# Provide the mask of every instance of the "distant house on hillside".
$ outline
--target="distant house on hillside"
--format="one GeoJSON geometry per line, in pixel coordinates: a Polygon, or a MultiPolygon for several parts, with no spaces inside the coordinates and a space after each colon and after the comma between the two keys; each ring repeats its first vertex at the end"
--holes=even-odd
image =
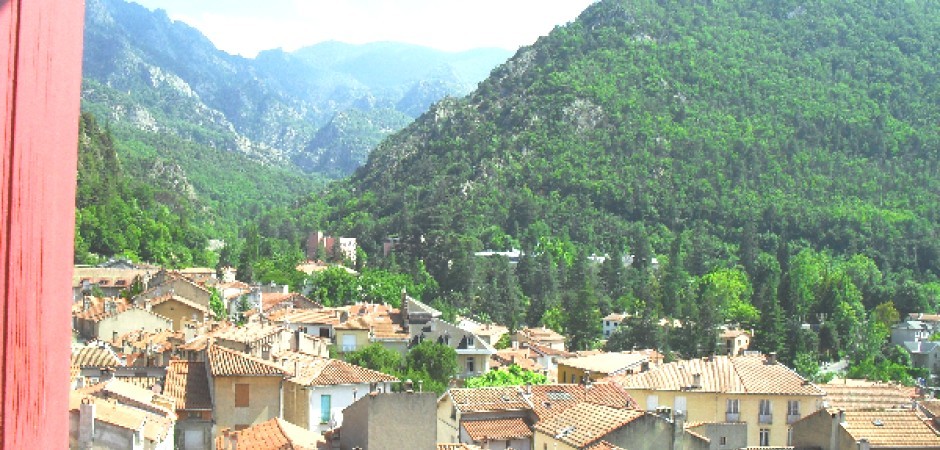
{"type": "Polygon", "coordinates": [[[307,258],[313,260],[317,260],[320,255],[332,260],[347,260],[352,264],[356,263],[357,242],[356,238],[337,237],[326,235],[321,231],[317,231],[310,234],[306,243],[306,250],[307,258]]]}

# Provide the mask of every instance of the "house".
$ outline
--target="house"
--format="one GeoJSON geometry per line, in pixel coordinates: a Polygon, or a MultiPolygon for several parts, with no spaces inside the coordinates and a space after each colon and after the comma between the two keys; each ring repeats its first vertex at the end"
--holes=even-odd
{"type": "Polygon", "coordinates": [[[752,333],[746,330],[730,328],[724,328],[719,335],[717,350],[720,354],[731,356],[741,356],[749,347],[752,333]]]}
{"type": "Polygon", "coordinates": [[[542,373],[546,370],[537,362],[538,356],[531,348],[508,348],[496,351],[498,352],[490,357],[490,369],[495,370],[508,367],[512,365],[516,365],[525,370],[542,373]]]}
{"type": "Polygon", "coordinates": [[[845,411],[828,408],[819,410],[793,424],[793,447],[797,450],[850,450],[861,449],[865,450],[886,449],[940,449],[940,436],[935,428],[928,423],[918,411],[909,409],[900,409],[876,411],[845,411]]]}
{"type": "Polygon", "coordinates": [[[936,329],[940,328],[940,314],[933,314],[917,312],[913,312],[908,314],[907,320],[918,321],[928,324],[931,328],[936,329]]]}
{"type": "Polygon", "coordinates": [[[274,363],[211,343],[206,350],[207,371],[210,396],[213,402],[213,416],[216,424],[212,434],[218,434],[222,430],[228,428],[242,429],[281,416],[284,382],[287,371],[274,363]]]}
{"type": "Polygon", "coordinates": [[[626,448],[642,450],[680,449],[685,450],[709,450],[709,440],[699,435],[687,432],[681,419],[671,421],[657,415],[639,410],[614,408],[590,403],[581,403],[547,420],[541,421],[534,426],[534,449],[558,449],[571,450],[613,448],[626,448]]]}
{"type": "Polygon", "coordinates": [[[910,353],[912,365],[915,367],[928,369],[933,373],[940,371],[940,342],[934,341],[906,341],[902,347],[910,353]]]}
{"type": "Polygon", "coordinates": [[[341,237],[337,238],[327,235],[320,231],[317,231],[310,234],[307,240],[306,246],[307,258],[315,261],[320,253],[328,258],[334,260],[347,260],[352,264],[356,264],[357,242],[356,238],[351,238],[341,237]]]}
{"type": "Polygon", "coordinates": [[[490,356],[496,354],[496,350],[482,339],[474,334],[442,320],[434,318],[423,326],[416,326],[408,328],[412,336],[411,344],[415,345],[423,340],[428,339],[454,348],[457,354],[457,362],[458,372],[457,377],[463,379],[481,375],[489,371],[490,356]]]}
{"type": "Polygon", "coordinates": [[[597,381],[610,376],[638,373],[650,369],[650,360],[649,355],[639,352],[611,352],[579,357],[575,357],[559,360],[557,364],[557,374],[559,382],[565,382],[574,384],[583,382],[585,380],[597,381]]]}
{"type": "Polygon", "coordinates": [[[177,345],[183,343],[183,333],[166,329],[155,333],[144,330],[137,330],[115,337],[110,343],[121,358],[125,360],[127,367],[140,368],[166,367],[177,345]]]}
{"type": "Polygon", "coordinates": [[[216,281],[216,270],[212,268],[202,267],[194,267],[175,270],[177,274],[199,285],[204,285],[216,281]]]}
{"type": "Polygon", "coordinates": [[[624,320],[631,317],[625,313],[612,313],[605,316],[602,320],[602,330],[604,339],[609,338],[614,331],[618,329],[624,320]]]}
{"type": "Polygon", "coordinates": [[[273,418],[241,430],[226,430],[215,439],[215,450],[238,450],[242,449],[263,450],[287,450],[291,449],[304,450],[327,449],[326,442],[321,434],[303,428],[279,418],[273,418]]]}
{"type": "Polygon", "coordinates": [[[168,295],[182,297],[193,303],[200,305],[208,310],[210,306],[209,302],[211,294],[206,288],[188,279],[177,273],[162,270],[153,276],[149,285],[151,287],[133,298],[134,302],[140,307],[146,299],[154,299],[160,297],[164,297],[168,295]]]}
{"type": "Polygon", "coordinates": [[[96,339],[105,340],[112,340],[117,336],[141,329],[153,332],[172,329],[173,325],[172,319],[150,311],[130,305],[123,298],[100,298],[85,296],[82,300],[72,306],[73,329],[77,331],[81,339],[88,340],[96,339]]]}
{"type": "Polygon", "coordinates": [[[283,352],[277,356],[280,364],[292,374],[287,379],[284,390],[284,418],[307,429],[322,432],[336,428],[343,424],[343,410],[350,405],[359,397],[378,390],[389,393],[392,383],[399,381],[395,377],[338,360],[293,352],[283,352]]]}
{"type": "Polygon", "coordinates": [[[200,322],[208,320],[210,316],[210,312],[207,306],[204,306],[200,303],[179,295],[169,293],[161,296],[143,299],[141,302],[146,310],[162,317],[166,317],[172,321],[174,331],[179,331],[183,330],[183,323],[188,320],[200,322]]]}
{"type": "Polygon", "coordinates": [[[932,324],[924,321],[907,320],[891,326],[891,342],[896,345],[904,346],[907,342],[913,342],[928,341],[935,329],[932,324]]]}
{"type": "Polygon", "coordinates": [[[494,450],[503,450],[509,448],[517,450],[531,450],[532,425],[537,420],[531,404],[523,388],[515,386],[506,387],[462,388],[451,388],[437,401],[437,442],[459,442],[487,446],[494,450]]]}
{"type": "Polygon", "coordinates": [[[483,324],[468,318],[457,316],[457,326],[472,333],[473,333],[482,339],[488,344],[495,347],[500,339],[509,332],[508,328],[504,326],[493,324],[483,324]]]}
{"type": "Polygon", "coordinates": [[[334,330],[335,326],[346,320],[348,313],[344,310],[340,308],[325,308],[321,309],[284,309],[273,312],[269,315],[269,319],[273,322],[286,327],[293,331],[298,331],[312,336],[316,336],[324,339],[333,340],[335,335],[334,330]]]}
{"type": "Polygon", "coordinates": [[[178,419],[176,423],[176,437],[175,448],[182,450],[199,450],[209,448],[212,442],[212,400],[210,394],[208,376],[205,362],[173,360],[168,365],[165,383],[165,395],[173,398],[178,419]]]}
{"type": "Polygon", "coordinates": [[[546,327],[539,328],[524,328],[516,332],[512,339],[513,345],[520,346],[527,344],[534,344],[560,351],[566,351],[566,338],[562,335],[546,327]]]}
{"type": "Polygon", "coordinates": [[[74,267],[72,277],[72,287],[73,299],[77,301],[86,295],[91,295],[93,289],[98,289],[104,297],[118,297],[124,291],[131,287],[137,278],[146,286],[150,280],[152,270],[147,268],[124,268],[74,267]]]}
{"type": "Polygon", "coordinates": [[[266,360],[271,360],[273,354],[293,349],[294,334],[290,329],[272,323],[250,322],[244,325],[221,328],[209,334],[216,345],[228,348],[266,360]]]}
{"type": "Polygon", "coordinates": [[[126,365],[124,360],[117,355],[109,345],[103,342],[99,342],[88,345],[73,345],[71,352],[71,365],[78,368],[81,377],[86,378],[88,382],[97,383],[99,379],[111,377],[118,368],[122,368],[126,365]]]}
{"type": "MultiPolygon", "coordinates": [[[[688,422],[700,423],[743,423],[747,428],[747,446],[786,446],[789,439],[789,425],[798,420],[806,413],[814,411],[822,406],[824,392],[789,368],[777,362],[775,355],[718,356],[668,363],[637,374],[616,376],[608,379],[619,384],[636,399],[642,409],[653,412],[665,407],[674,412],[684,413],[688,422]]],[[[716,441],[728,436],[706,436],[716,441]]]]}
{"type": "Polygon", "coordinates": [[[555,382],[559,381],[557,375],[557,362],[562,359],[578,356],[577,354],[563,350],[555,349],[551,347],[540,345],[534,342],[524,343],[519,348],[526,348],[530,350],[535,358],[536,363],[543,367],[543,371],[551,382],[555,382]]]}
{"type": "Polygon", "coordinates": [[[173,450],[173,423],[175,418],[170,418],[107,399],[84,394],[73,390],[69,395],[69,448],[95,449],[106,450],[114,449],[153,450],[173,450]]]}
{"type": "Polygon", "coordinates": [[[437,423],[435,419],[437,396],[434,392],[417,392],[413,390],[395,393],[387,392],[383,393],[373,392],[361,396],[343,411],[344,420],[340,435],[340,450],[348,450],[359,448],[373,450],[396,450],[400,449],[431,450],[436,449],[437,423]]]}
{"type": "Polygon", "coordinates": [[[277,311],[287,309],[295,310],[302,309],[314,310],[322,308],[322,305],[307,298],[299,293],[288,292],[262,293],[261,292],[261,299],[262,312],[267,315],[277,311]]]}
{"type": "Polygon", "coordinates": [[[74,391],[84,398],[91,397],[107,400],[125,405],[172,420],[176,420],[176,415],[174,411],[174,402],[173,398],[156,393],[152,390],[115,378],[78,389],[74,391]]]}

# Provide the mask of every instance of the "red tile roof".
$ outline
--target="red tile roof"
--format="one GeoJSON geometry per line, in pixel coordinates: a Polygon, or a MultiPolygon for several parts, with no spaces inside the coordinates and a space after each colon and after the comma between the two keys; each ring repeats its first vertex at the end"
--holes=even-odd
{"type": "Polygon", "coordinates": [[[283,352],[279,356],[285,369],[293,374],[289,381],[306,386],[327,386],[336,385],[393,382],[399,381],[396,377],[339,360],[314,356],[295,352],[283,352]]]}
{"type": "Polygon", "coordinates": [[[620,409],[587,403],[583,403],[569,409],[564,412],[549,419],[538,422],[535,426],[535,430],[553,436],[560,441],[578,448],[584,447],[594,443],[610,433],[639,418],[643,417],[645,413],[637,410],[620,409]]]}
{"type": "Polygon", "coordinates": [[[286,373],[282,368],[275,364],[268,361],[217,345],[210,345],[207,352],[208,367],[213,376],[282,376],[286,373]]]}
{"type": "Polygon", "coordinates": [[[72,350],[72,365],[84,368],[117,367],[123,367],[125,364],[107,344],[101,344],[97,345],[93,344],[72,350]]]}
{"type": "Polygon", "coordinates": [[[467,420],[462,422],[462,426],[466,431],[470,438],[475,442],[502,440],[525,439],[530,438],[533,434],[529,426],[523,418],[507,418],[505,419],[467,420]]]}
{"type": "Polygon", "coordinates": [[[817,386],[826,393],[825,399],[829,407],[849,411],[896,409],[900,407],[910,407],[914,398],[917,397],[916,388],[890,383],[885,383],[862,380],[834,380],[826,384],[817,386]]]}
{"type": "Polygon", "coordinates": [[[493,411],[524,410],[531,409],[532,405],[523,395],[523,388],[516,386],[504,387],[462,388],[452,388],[447,392],[456,408],[463,412],[482,412],[493,411]]]}
{"type": "Polygon", "coordinates": [[[167,369],[164,394],[175,399],[177,410],[212,410],[212,404],[209,392],[209,385],[205,362],[201,362],[177,360],[171,360],[167,369]]]}
{"type": "Polygon", "coordinates": [[[125,299],[117,297],[111,298],[83,297],[85,298],[77,302],[72,305],[72,314],[74,318],[81,320],[87,320],[93,322],[98,322],[109,317],[116,315],[132,307],[127,303],[125,299]],[[113,309],[109,309],[109,305],[113,305],[113,309]]]}
{"type": "Polygon", "coordinates": [[[642,389],[672,391],[692,390],[699,392],[743,393],[748,394],[753,393],[777,395],[796,395],[823,396],[823,391],[797,374],[791,369],[779,363],[772,363],[760,355],[732,357],[719,356],[703,359],[683,360],[655,367],[646,372],[629,375],[622,375],[608,378],[628,389],[642,389]],[[692,389],[694,382],[694,374],[700,374],[699,386],[692,389]]]}
{"type": "Polygon", "coordinates": [[[240,431],[227,431],[216,437],[216,449],[220,450],[233,448],[227,442],[230,436],[234,436],[238,449],[267,450],[316,450],[324,441],[323,436],[319,433],[308,430],[278,418],[273,418],[240,431]]]}
{"type": "Polygon", "coordinates": [[[622,448],[604,440],[602,440],[586,448],[585,450],[626,450],[622,448]]]}
{"type": "Polygon", "coordinates": [[[638,406],[634,399],[619,385],[612,383],[598,383],[588,387],[584,385],[574,384],[536,385],[531,386],[532,395],[530,399],[535,413],[540,420],[545,420],[561,413],[581,403],[591,403],[621,409],[636,409],[638,406]]]}
{"type": "Polygon", "coordinates": [[[848,411],[844,413],[845,421],[842,426],[856,441],[864,438],[868,440],[872,447],[940,447],[940,437],[935,429],[916,413],[910,409],[871,412],[857,411],[848,411]]]}
{"type": "Polygon", "coordinates": [[[143,429],[145,439],[157,442],[162,442],[169,438],[174,426],[174,421],[169,418],[115,402],[111,400],[86,395],[76,391],[70,391],[69,406],[70,412],[78,413],[82,401],[92,401],[95,405],[95,420],[133,431],[143,429]]]}

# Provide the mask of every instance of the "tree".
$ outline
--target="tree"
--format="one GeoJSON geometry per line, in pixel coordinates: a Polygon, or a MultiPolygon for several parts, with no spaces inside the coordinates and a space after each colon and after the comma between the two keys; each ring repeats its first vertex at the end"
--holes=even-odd
{"type": "Polygon", "coordinates": [[[209,287],[209,292],[210,290],[209,306],[215,320],[222,320],[227,318],[227,314],[224,303],[222,300],[221,295],[217,289],[213,287],[209,287]]]}
{"type": "Polygon", "coordinates": [[[569,291],[564,294],[563,304],[566,312],[565,331],[569,338],[568,343],[569,350],[573,351],[590,349],[601,332],[601,318],[597,306],[597,297],[591,285],[585,285],[582,289],[573,292],[569,291]]]}
{"type": "Polygon", "coordinates": [[[528,370],[523,369],[515,363],[504,369],[497,369],[491,370],[483,375],[471,378],[466,381],[465,386],[469,388],[511,386],[517,386],[529,384],[534,385],[547,384],[547,377],[542,374],[528,370]]]}
{"type": "Polygon", "coordinates": [[[884,327],[889,328],[900,321],[900,314],[894,306],[894,302],[888,301],[882,303],[875,307],[871,314],[872,318],[875,322],[883,325],[884,327]]]}
{"type": "Polygon", "coordinates": [[[456,350],[447,345],[434,342],[430,340],[424,340],[410,349],[406,357],[406,372],[425,372],[431,380],[447,385],[451,379],[456,375],[458,371],[456,350]]]}
{"type": "Polygon", "coordinates": [[[346,362],[388,374],[397,374],[401,372],[403,364],[403,359],[399,353],[395,351],[387,349],[382,345],[377,343],[373,343],[357,351],[346,353],[345,358],[346,362]]]}

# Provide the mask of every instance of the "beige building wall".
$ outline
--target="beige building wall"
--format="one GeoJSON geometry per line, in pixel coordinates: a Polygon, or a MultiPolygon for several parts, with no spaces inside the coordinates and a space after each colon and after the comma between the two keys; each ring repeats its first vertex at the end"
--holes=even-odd
{"type": "Polygon", "coordinates": [[[460,414],[456,409],[449,395],[445,395],[437,404],[437,408],[436,412],[437,418],[437,443],[455,443],[459,442],[460,431],[458,426],[460,414]]]}
{"type": "Polygon", "coordinates": [[[369,335],[369,330],[351,329],[335,329],[335,344],[338,352],[343,353],[360,350],[369,345],[370,344],[369,335]]]}
{"type": "Polygon", "coordinates": [[[303,388],[305,387],[290,381],[284,381],[284,414],[283,419],[294,424],[310,430],[315,429],[310,422],[309,417],[309,391],[303,388]]]}
{"type": "Polygon", "coordinates": [[[169,318],[172,322],[174,331],[179,331],[183,330],[183,324],[184,320],[191,321],[194,315],[197,317],[196,321],[201,321],[205,320],[205,313],[198,309],[174,300],[168,300],[151,307],[151,311],[159,315],[169,318]]]}
{"type": "Polygon", "coordinates": [[[436,394],[429,393],[385,393],[374,395],[365,395],[345,409],[343,431],[340,438],[341,450],[350,450],[357,447],[372,450],[434,450],[436,446],[436,423],[434,419],[436,394]]]}
{"type": "Polygon", "coordinates": [[[238,426],[251,426],[281,415],[281,391],[283,380],[281,376],[226,376],[226,377],[212,377],[213,384],[214,402],[216,423],[215,434],[225,428],[234,428],[238,426]],[[247,407],[236,407],[236,384],[248,384],[249,400],[247,407]]]}
{"type": "Polygon", "coordinates": [[[642,410],[655,410],[656,406],[676,409],[677,398],[685,398],[687,422],[735,422],[726,416],[727,399],[739,399],[739,414],[738,421],[747,423],[747,446],[759,446],[760,429],[770,429],[770,446],[787,446],[787,442],[790,425],[787,421],[788,400],[799,400],[800,415],[804,417],[814,412],[820,407],[821,397],[807,396],[792,396],[761,394],[729,394],[709,392],[681,391],[655,391],[643,389],[632,389],[626,388],[627,392],[636,400],[642,410]],[[772,423],[766,424],[758,423],[759,403],[761,399],[771,400],[772,423]],[[657,404],[651,405],[654,396],[657,404]]]}
{"type": "Polygon", "coordinates": [[[149,311],[137,308],[132,308],[113,316],[101,320],[98,324],[96,338],[109,341],[115,337],[115,333],[119,336],[142,329],[149,332],[157,332],[161,330],[168,330],[172,329],[175,322],[170,319],[158,315],[149,311]]]}

